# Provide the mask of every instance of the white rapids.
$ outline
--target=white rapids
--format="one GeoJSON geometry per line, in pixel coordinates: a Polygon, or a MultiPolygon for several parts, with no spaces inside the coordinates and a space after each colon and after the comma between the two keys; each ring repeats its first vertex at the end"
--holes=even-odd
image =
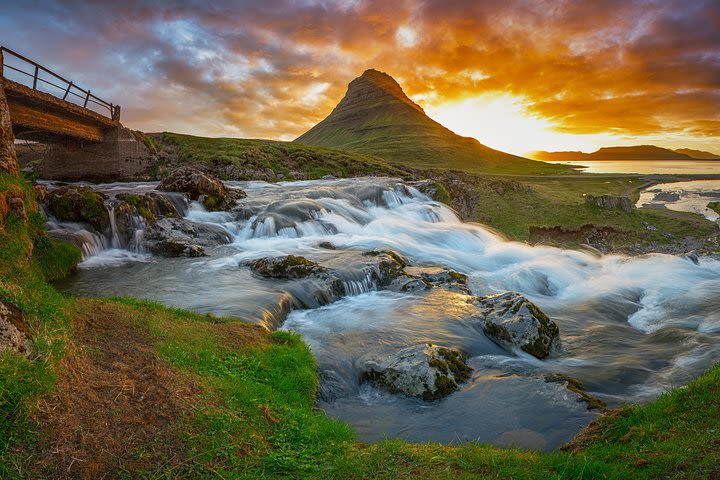
{"type": "MultiPolygon", "coordinates": [[[[611,403],[649,399],[666,389],[687,383],[720,357],[720,261],[705,256],[698,259],[656,254],[632,258],[528,245],[507,240],[482,225],[461,222],[450,208],[425,196],[417,190],[390,178],[360,179],[269,184],[261,182],[227,182],[248,192],[242,208],[231,212],[207,212],[196,202],[185,212],[186,219],[222,225],[232,236],[232,244],[217,248],[208,257],[189,259],[148,259],[147,255],[109,256],[107,264],[88,258],[82,271],[61,286],[71,292],[88,295],[132,295],[154,299],[176,306],[240,317],[300,332],[314,351],[323,377],[323,395],[319,403],[328,413],[351,422],[364,440],[375,440],[387,435],[423,441],[454,441],[479,440],[503,444],[535,438],[534,448],[552,448],[566,441],[593,417],[562,385],[545,383],[541,374],[555,371],[581,379],[589,391],[611,403]],[[468,296],[439,289],[404,294],[377,290],[372,281],[348,267],[359,252],[390,249],[406,257],[412,265],[431,268],[444,267],[469,275],[471,291],[478,295],[514,290],[530,298],[558,323],[564,348],[560,355],[545,361],[505,352],[463,321],[468,316],[468,296]],[[354,360],[369,351],[387,352],[424,341],[462,348],[470,354],[474,375],[468,384],[445,400],[429,404],[388,394],[358,383],[354,360]],[[292,311],[293,299],[303,295],[295,285],[255,277],[244,264],[246,260],[286,254],[302,255],[335,268],[348,268],[344,283],[347,296],[332,304],[292,311]],[[320,248],[320,242],[331,242],[337,249],[320,248]],[[518,435],[527,430],[538,435],[518,435]]],[[[147,191],[149,184],[136,184],[139,191],[147,191]]]]}

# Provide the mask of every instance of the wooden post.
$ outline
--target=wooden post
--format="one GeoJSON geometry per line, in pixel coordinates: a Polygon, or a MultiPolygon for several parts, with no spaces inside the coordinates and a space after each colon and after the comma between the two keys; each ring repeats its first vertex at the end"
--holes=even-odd
{"type": "Polygon", "coordinates": [[[90,94],[90,90],[88,90],[87,93],[84,103],[84,108],[87,108],[87,105],[89,100],[90,94]]]}
{"type": "Polygon", "coordinates": [[[70,82],[69,81],[68,86],[63,97],[63,100],[67,100],[66,99],[74,83],[70,82]]]}
{"type": "Polygon", "coordinates": [[[0,77],[4,77],[4,70],[3,72],[4,62],[3,51],[4,50],[0,49],[0,77]]]}
{"type": "Polygon", "coordinates": [[[33,83],[33,89],[35,90],[37,87],[37,83],[39,72],[39,68],[36,64],[35,69],[33,83]]]}
{"type": "Polygon", "coordinates": [[[117,105],[113,107],[112,119],[119,122],[120,118],[121,107],[118,105],[117,105]]]}

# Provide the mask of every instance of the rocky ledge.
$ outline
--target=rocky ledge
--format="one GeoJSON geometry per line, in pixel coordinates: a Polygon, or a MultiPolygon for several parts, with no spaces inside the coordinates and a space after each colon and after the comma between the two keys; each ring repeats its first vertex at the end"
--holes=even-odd
{"type": "Polygon", "coordinates": [[[361,381],[371,382],[393,393],[402,393],[409,396],[421,398],[426,401],[438,400],[445,397],[457,390],[459,385],[469,379],[472,369],[467,365],[465,354],[459,350],[430,344],[407,347],[387,356],[367,355],[357,361],[357,367],[362,370],[361,381]]]}

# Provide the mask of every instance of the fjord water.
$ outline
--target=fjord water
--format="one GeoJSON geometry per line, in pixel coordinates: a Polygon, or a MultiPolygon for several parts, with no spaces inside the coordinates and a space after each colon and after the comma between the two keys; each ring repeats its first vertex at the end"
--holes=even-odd
{"type": "MultiPolygon", "coordinates": [[[[248,192],[242,207],[232,212],[207,212],[194,203],[185,212],[186,218],[221,225],[234,237],[232,243],[209,252],[209,257],[167,259],[111,248],[87,259],[80,271],[60,285],[70,293],[98,296],[126,295],[157,300],[169,305],[242,318],[274,328],[285,328],[302,334],[317,359],[322,382],[319,404],[328,414],[350,422],[363,440],[372,441],[389,435],[419,441],[478,441],[543,449],[558,447],[594,417],[562,384],[544,382],[543,373],[561,373],[582,380],[587,390],[612,405],[628,401],[642,401],[687,383],[720,357],[720,261],[653,254],[634,258],[572,251],[510,242],[481,225],[460,222],[452,210],[394,179],[369,178],[272,184],[260,182],[228,182],[248,192]],[[407,293],[378,291],[362,269],[362,251],[394,249],[419,269],[449,268],[467,274],[475,296],[511,290],[525,294],[560,325],[562,352],[544,361],[501,349],[466,320],[476,311],[469,296],[439,288],[407,293]],[[427,342],[464,349],[474,370],[471,380],[447,399],[429,403],[390,394],[359,382],[358,358],[368,353],[389,354],[403,347],[427,342]],[[311,283],[270,280],[254,276],[244,262],[251,259],[286,254],[301,255],[342,272],[349,296],[324,306],[315,294],[311,283]],[[320,248],[319,242],[331,242],[337,249],[320,248]]],[[[147,192],[155,184],[127,184],[122,188],[147,192]]],[[[116,186],[98,186],[111,193],[116,186]]]]}
{"type": "Polygon", "coordinates": [[[582,171],[585,173],[592,173],[605,174],[609,173],[626,174],[720,174],[720,160],[635,160],[618,160],[564,161],[550,162],[570,165],[578,167],[585,167],[582,171]]]}

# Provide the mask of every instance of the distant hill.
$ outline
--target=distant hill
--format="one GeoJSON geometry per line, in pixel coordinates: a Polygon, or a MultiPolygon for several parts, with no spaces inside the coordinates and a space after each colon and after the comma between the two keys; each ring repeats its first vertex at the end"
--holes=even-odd
{"type": "Polygon", "coordinates": [[[376,70],[368,70],[351,82],[344,97],[329,116],[294,141],[300,143],[377,156],[396,163],[419,168],[443,168],[463,170],[471,172],[538,174],[568,172],[568,167],[538,162],[489,148],[473,138],[459,136],[426,115],[422,108],[407,97],[400,86],[391,76],[376,70]]]}
{"type": "Polygon", "coordinates": [[[687,148],[675,149],[676,152],[691,156],[692,158],[699,159],[704,159],[713,160],[720,159],[720,155],[714,154],[710,152],[697,150],[687,148]]]}
{"type": "MultiPolygon", "coordinates": [[[[688,154],[689,149],[683,149],[676,151],[651,145],[641,145],[637,146],[605,147],[591,153],[585,153],[577,151],[562,151],[556,152],[538,151],[531,154],[532,157],[539,160],[554,161],[627,160],[643,161],[646,160],[694,160],[700,158],[688,154]]],[[[706,152],[691,151],[704,154],[711,155],[706,152]]]]}

